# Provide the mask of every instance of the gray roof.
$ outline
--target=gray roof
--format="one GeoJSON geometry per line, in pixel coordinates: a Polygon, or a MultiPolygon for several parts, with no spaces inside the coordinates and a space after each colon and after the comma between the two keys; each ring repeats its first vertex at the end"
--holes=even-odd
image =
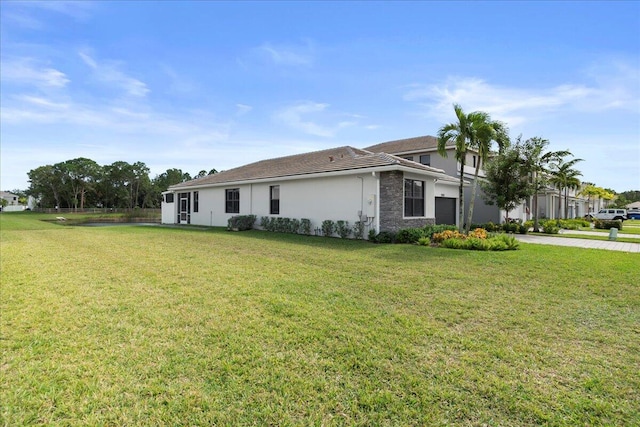
{"type": "MultiPolygon", "coordinates": [[[[415,152],[436,150],[438,145],[438,141],[436,137],[426,135],[418,137],[404,139],[385,142],[365,148],[365,150],[378,153],[381,152],[399,154],[415,152]]],[[[453,143],[449,145],[453,147],[453,143]]]]}
{"type": "Polygon", "coordinates": [[[206,186],[236,182],[270,179],[344,171],[349,171],[388,166],[399,168],[403,167],[413,169],[418,173],[427,173],[442,179],[455,181],[455,179],[444,174],[443,170],[427,166],[392,155],[380,152],[376,153],[348,146],[335,148],[260,161],[204,177],[170,186],[169,190],[187,187],[206,186]]]}

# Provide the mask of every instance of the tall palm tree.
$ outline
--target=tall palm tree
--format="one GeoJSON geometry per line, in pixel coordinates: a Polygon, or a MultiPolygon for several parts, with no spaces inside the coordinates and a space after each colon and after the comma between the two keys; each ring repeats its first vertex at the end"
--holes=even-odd
{"type": "Polygon", "coordinates": [[[526,140],[524,144],[525,157],[526,157],[532,172],[531,181],[535,190],[532,202],[532,208],[534,220],[534,231],[539,232],[538,194],[547,187],[548,178],[551,174],[548,165],[561,161],[564,157],[572,155],[568,150],[554,151],[545,151],[550,142],[546,139],[539,137],[534,137],[526,140]]]}
{"type": "Polygon", "coordinates": [[[466,162],[467,150],[475,144],[478,124],[486,122],[488,117],[486,113],[476,112],[465,114],[461,106],[454,103],[454,110],[457,121],[445,125],[440,128],[438,132],[438,152],[442,157],[447,157],[447,146],[455,144],[455,158],[460,164],[459,193],[459,204],[458,227],[460,232],[463,232],[464,222],[464,170],[466,162]]]}
{"type": "MultiPolygon", "coordinates": [[[[562,201],[562,191],[569,188],[574,188],[579,185],[580,182],[577,177],[583,175],[578,170],[571,168],[578,162],[582,161],[582,159],[574,159],[566,162],[562,159],[552,164],[551,173],[552,175],[550,181],[558,190],[559,203],[558,204],[558,213],[557,218],[561,219],[562,201]]],[[[568,205],[567,201],[565,196],[565,205],[568,205]]],[[[567,213],[565,208],[565,218],[567,213]]]]}
{"type": "Polygon", "coordinates": [[[499,121],[492,121],[487,114],[478,112],[479,114],[473,123],[476,130],[475,135],[475,139],[471,141],[471,148],[476,150],[478,154],[475,167],[474,178],[472,186],[472,194],[470,200],[465,232],[469,233],[472,221],[479,173],[481,165],[488,160],[493,140],[497,142],[501,153],[510,144],[507,125],[499,121]]]}

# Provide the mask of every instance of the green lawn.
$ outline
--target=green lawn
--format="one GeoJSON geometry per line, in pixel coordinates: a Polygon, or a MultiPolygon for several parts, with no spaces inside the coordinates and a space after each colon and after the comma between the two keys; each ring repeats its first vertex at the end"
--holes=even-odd
{"type": "MultiPolygon", "coordinates": [[[[640,240],[640,220],[627,220],[623,222],[622,229],[619,233],[626,234],[636,235],[640,240]]],[[[592,231],[599,232],[603,234],[608,234],[610,229],[598,229],[587,227],[585,227],[580,230],[587,231],[592,231]]]]}
{"type": "Polygon", "coordinates": [[[640,425],[640,319],[639,254],[521,244],[521,250],[504,252],[472,252],[405,245],[374,245],[366,242],[275,234],[256,231],[233,233],[218,229],[203,230],[154,227],[66,227],[37,220],[54,216],[0,213],[1,285],[1,425],[99,425],[231,425],[493,426],[640,425]]]}

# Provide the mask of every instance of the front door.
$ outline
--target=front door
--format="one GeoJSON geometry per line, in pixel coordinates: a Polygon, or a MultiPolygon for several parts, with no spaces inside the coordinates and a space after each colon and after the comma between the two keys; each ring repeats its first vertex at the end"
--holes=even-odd
{"type": "Polygon", "coordinates": [[[179,206],[178,219],[178,223],[185,224],[190,224],[190,193],[179,193],[179,206]]]}

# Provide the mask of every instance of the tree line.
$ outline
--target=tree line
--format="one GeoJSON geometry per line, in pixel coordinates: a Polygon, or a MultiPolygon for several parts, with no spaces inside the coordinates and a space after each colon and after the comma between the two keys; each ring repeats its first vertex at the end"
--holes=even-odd
{"type": "Polygon", "coordinates": [[[208,172],[203,170],[193,177],[188,173],[176,168],[169,169],[153,178],[149,176],[150,170],[144,162],[129,163],[124,161],[117,161],[111,164],[102,166],[90,159],[81,157],[49,165],[41,166],[28,172],[30,186],[24,193],[28,196],[33,196],[36,200],[38,207],[47,208],[64,208],[83,209],[88,207],[111,208],[158,208],[161,203],[161,193],[172,185],[216,173],[216,168],[208,172]]]}

